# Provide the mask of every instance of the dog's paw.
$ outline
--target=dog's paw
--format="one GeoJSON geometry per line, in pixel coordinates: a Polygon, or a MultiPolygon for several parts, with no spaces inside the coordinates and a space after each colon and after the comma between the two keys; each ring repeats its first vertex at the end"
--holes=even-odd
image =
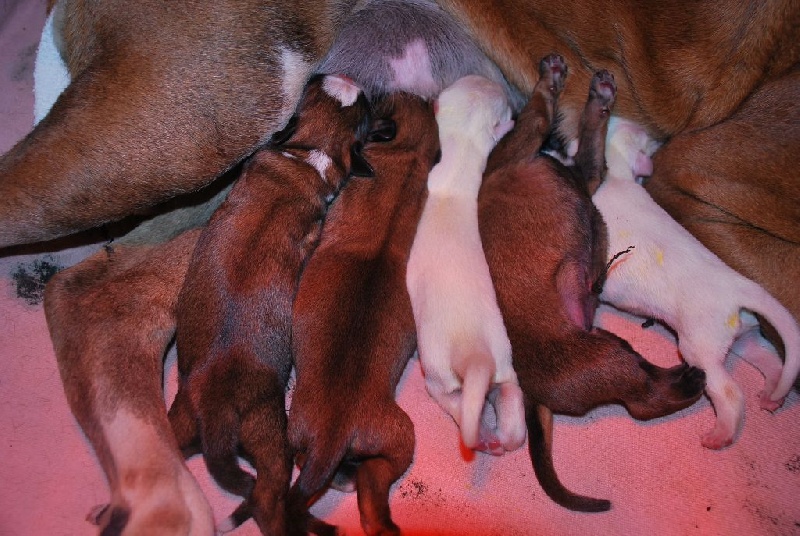
{"type": "Polygon", "coordinates": [[[610,110],[615,101],[617,89],[613,74],[604,69],[594,74],[590,87],[590,99],[597,99],[602,105],[603,113],[610,114],[610,110]]]}
{"type": "Polygon", "coordinates": [[[780,399],[776,401],[770,398],[770,394],[765,391],[761,391],[759,394],[759,404],[761,408],[765,410],[770,412],[774,412],[780,408],[784,404],[785,397],[780,399]]]}
{"type": "Polygon", "coordinates": [[[714,450],[719,450],[731,445],[734,439],[732,431],[728,431],[715,428],[709,432],[705,433],[701,438],[701,443],[703,447],[714,450]]]}
{"type": "Polygon", "coordinates": [[[540,76],[547,81],[549,90],[555,95],[558,95],[563,89],[568,70],[563,57],[557,54],[550,54],[542,59],[539,66],[540,76]]]}

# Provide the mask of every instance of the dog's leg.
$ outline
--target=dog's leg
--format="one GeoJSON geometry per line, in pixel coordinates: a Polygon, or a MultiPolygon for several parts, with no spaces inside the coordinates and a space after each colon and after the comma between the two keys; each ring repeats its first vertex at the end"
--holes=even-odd
{"type": "MultiPolygon", "coordinates": [[[[743,393],[737,384],[726,370],[724,365],[727,349],[724,344],[715,344],[686,337],[679,341],[679,350],[687,363],[702,364],[706,375],[706,393],[714,407],[716,418],[714,428],[701,436],[701,442],[704,447],[712,449],[720,449],[730,445],[733,441],[740,428],[743,421],[745,406],[743,393]]],[[[698,333],[711,331],[703,326],[697,326],[698,333]]]]}
{"type": "Polygon", "coordinates": [[[162,246],[120,246],[103,250],[79,264],[56,275],[46,287],[45,310],[63,383],[71,409],[94,448],[106,474],[111,490],[111,502],[98,521],[107,527],[103,534],[148,535],[213,535],[213,515],[199,487],[185,466],[167,418],[161,381],[164,352],[174,334],[176,300],[198,232],[190,230],[162,246]]]}
{"type": "Polygon", "coordinates": [[[0,247],[49,239],[75,232],[141,212],[159,202],[206,185],[267,140],[290,117],[307,78],[329,48],[340,24],[355,2],[311,1],[298,8],[293,3],[257,0],[228,1],[205,4],[187,2],[174,9],[159,1],[147,0],[133,4],[116,0],[97,2],[63,0],[65,51],[74,79],[43,120],[0,161],[0,247]]]}
{"type": "Polygon", "coordinates": [[[362,527],[368,536],[400,534],[400,530],[392,520],[389,504],[389,493],[391,485],[403,475],[412,462],[414,449],[414,429],[412,421],[400,407],[393,403],[388,407],[381,428],[369,438],[369,443],[376,441],[383,444],[377,447],[373,444],[365,445],[373,452],[380,453],[380,456],[366,457],[357,467],[356,482],[358,501],[362,527]]]}
{"type": "Polygon", "coordinates": [[[605,147],[606,133],[609,117],[616,98],[616,85],[613,75],[604,69],[595,73],[590,86],[589,97],[581,117],[579,133],[579,147],[575,157],[576,166],[587,183],[589,194],[592,195],[598,188],[605,172],[605,147]]]}

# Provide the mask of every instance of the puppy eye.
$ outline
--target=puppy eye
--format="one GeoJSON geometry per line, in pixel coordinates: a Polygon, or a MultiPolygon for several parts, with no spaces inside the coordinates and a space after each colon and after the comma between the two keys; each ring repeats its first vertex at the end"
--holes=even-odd
{"type": "Polygon", "coordinates": [[[395,121],[391,119],[379,119],[373,126],[367,137],[367,141],[376,142],[388,142],[396,138],[397,129],[395,121]]]}

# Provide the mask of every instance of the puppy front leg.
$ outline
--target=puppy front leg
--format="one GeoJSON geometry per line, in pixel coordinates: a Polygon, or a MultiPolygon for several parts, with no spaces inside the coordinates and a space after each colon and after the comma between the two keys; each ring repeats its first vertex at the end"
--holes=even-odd
{"type": "Polygon", "coordinates": [[[111,490],[111,505],[99,515],[98,523],[106,528],[103,533],[134,535],[213,535],[214,526],[212,513],[199,487],[183,463],[166,414],[161,381],[164,351],[174,335],[176,299],[199,231],[190,231],[161,246],[119,247],[101,251],[79,264],[56,275],[46,287],[45,311],[66,395],[73,413],[92,444],[107,476],[111,490]]]}

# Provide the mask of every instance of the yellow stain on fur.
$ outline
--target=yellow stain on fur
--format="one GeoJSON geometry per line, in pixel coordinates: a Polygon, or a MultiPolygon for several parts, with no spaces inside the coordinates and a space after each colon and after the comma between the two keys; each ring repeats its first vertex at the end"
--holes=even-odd
{"type": "Polygon", "coordinates": [[[621,230],[617,232],[618,236],[618,237],[622,239],[627,239],[631,236],[631,232],[628,230],[621,230]]]}
{"type": "Polygon", "coordinates": [[[659,266],[663,266],[664,262],[664,251],[660,248],[655,251],[656,260],[659,266]]]}
{"type": "Polygon", "coordinates": [[[738,313],[732,313],[728,318],[726,322],[727,326],[732,329],[734,329],[738,327],[739,321],[739,317],[738,313]]]}
{"type": "Polygon", "coordinates": [[[734,388],[730,385],[725,385],[724,390],[723,388],[724,394],[724,395],[727,399],[731,401],[735,401],[737,398],[736,392],[734,388]]]}

